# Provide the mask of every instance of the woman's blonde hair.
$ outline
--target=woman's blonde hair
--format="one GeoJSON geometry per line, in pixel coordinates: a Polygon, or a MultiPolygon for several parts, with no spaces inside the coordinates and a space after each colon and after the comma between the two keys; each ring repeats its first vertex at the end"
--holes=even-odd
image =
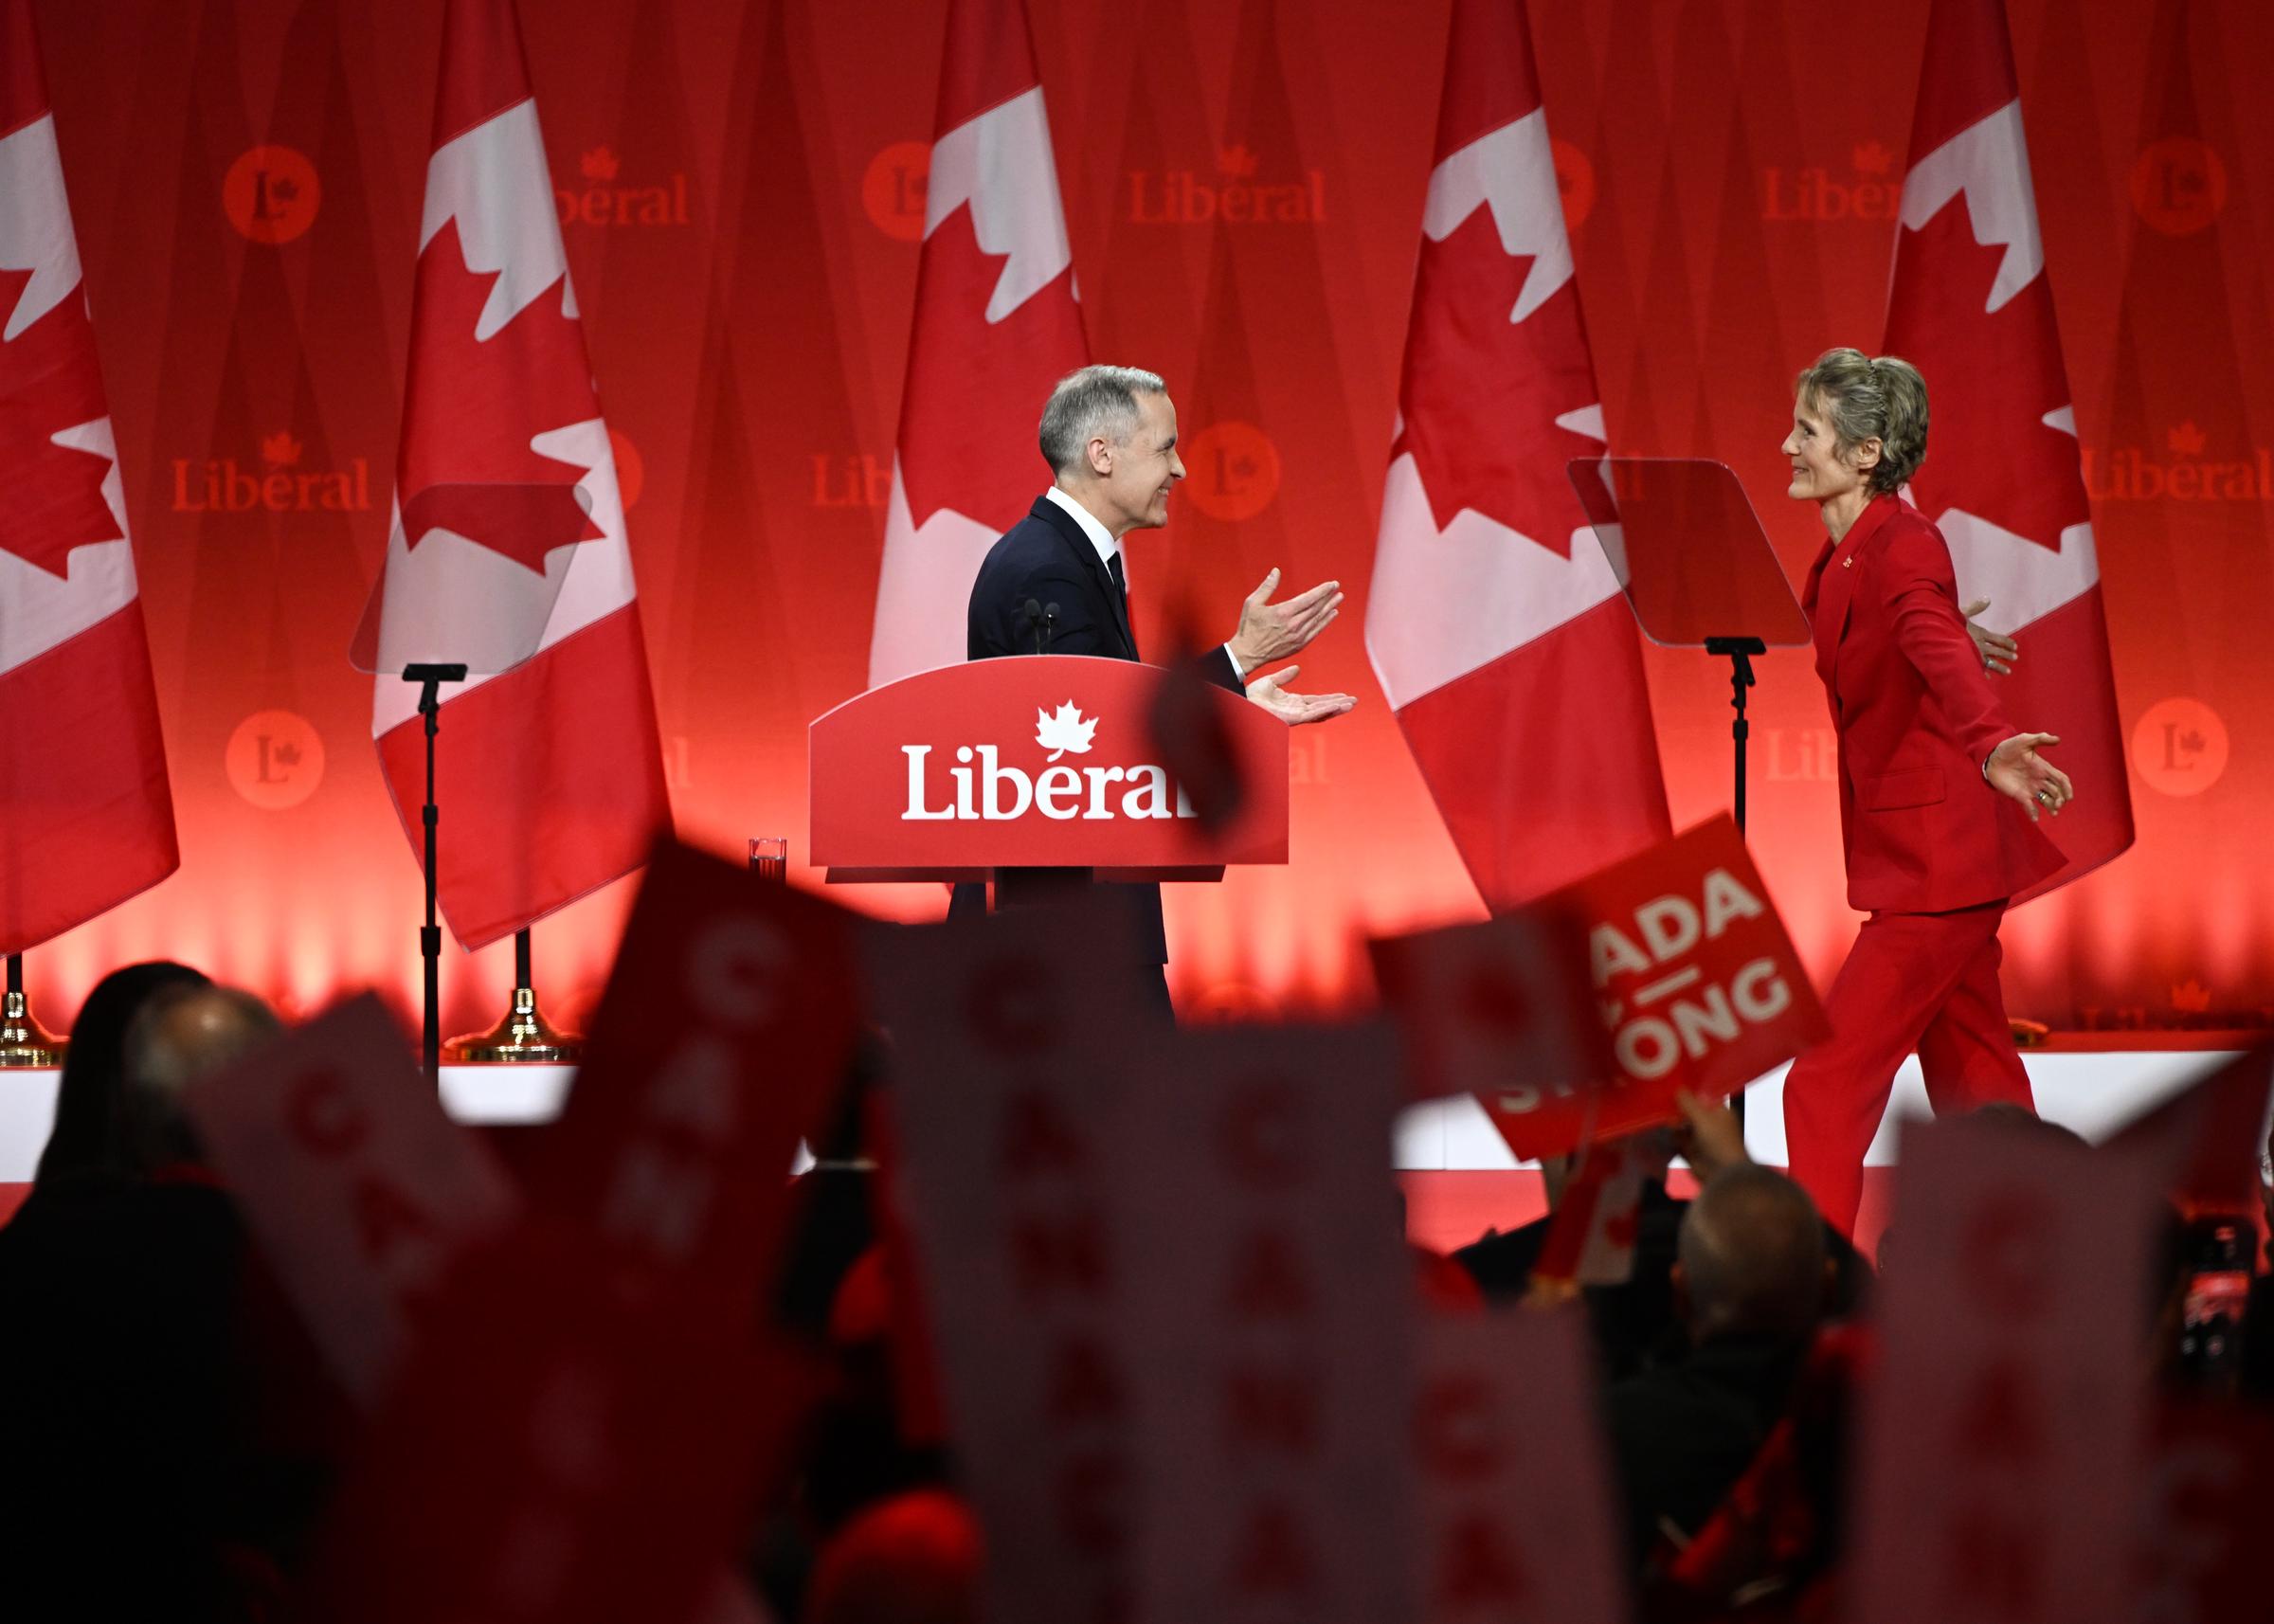
{"type": "Polygon", "coordinates": [[[1796,398],[1814,406],[1827,418],[1838,450],[1843,454],[1873,437],[1881,442],[1880,460],[1865,478],[1873,493],[1897,493],[1911,478],[1925,456],[1929,418],[1926,387],[1917,368],[1896,356],[1868,357],[1851,347],[1827,351],[1796,378],[1796,398]]]}

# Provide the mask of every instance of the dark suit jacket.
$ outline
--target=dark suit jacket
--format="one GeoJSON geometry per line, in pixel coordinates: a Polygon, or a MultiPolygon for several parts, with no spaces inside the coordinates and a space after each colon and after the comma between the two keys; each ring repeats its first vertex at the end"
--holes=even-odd
{"type": "Polygon", "coordinates": [[[1735,1338],[1706,1344],[1676,1363],[1658,1367],[1611,1386],[1604,1398],[1611,1459],[1633,1565],[1641,1568],[1665,1522],[1693,1536],[1717,1509],[1782,1416],[1793,1382],[1807,1356],[1807,1344],[1735,1338]]]}
{"type": "MultiPolygon", "coordinates": [[[[1074,516],[1044,496],[1037,498],[1028,515],[994,543],[978,571],[967,607],[967,658],[973,659],[1036,653],[1038,633],[1023,610],[1026,602],[1056,605],[1042,652],[1135,660],[1141,658],[1124,602],[1106,566],[1074,516]]],[[[1158,885],[1114,886],[1128,896],[1139,936],[1153,964],[1165,964],[1166,952],[1158,885]]],[[[1219,646],[1200,659],[1200,675],[1234,693],[1244,691],[1227,651],[1219,646]]],[[[999,902],[1003,885],[1038,889],[1066,878],[1056,871],[1012,871],[999,877],[999,902]]],[[[950,911],[953,917],[984,909],[984,887],[957,886],[950,911]]]]}

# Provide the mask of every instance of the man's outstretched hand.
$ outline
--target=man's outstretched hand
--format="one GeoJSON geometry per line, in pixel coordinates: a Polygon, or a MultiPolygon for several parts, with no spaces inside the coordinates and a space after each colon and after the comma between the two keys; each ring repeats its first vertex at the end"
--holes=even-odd
{"type": "Polygon", "coordinates": [[[2075,794],[2067,775],[2049,764],[2038,753],[2041,749],[2058,745],[2058,737],[2045,733],[2024,733],[2001,742],[1987,763],[1984,777],[1996,790],[2023,803],[2034,822],[2043,811],[2057,815],[2075,794]]]}
{"type": "Polygon", "coordinates": [[[1276,604],[1268,601],[1280,581],[1281,571],[1275,567],[1243,602],[1238,627],[1229,645],[1244,676],[1264,665],[1300,652],[1338,613],[1344,597],[1336,581],[1329,580],[1276,604]]]}
{"type": "Polygon", "coordinates": [[[1290,726],[1320,722],[1346,713],[1355,706],[1356,697],[1346,694],[1307,695],[1287,692],[1282,685],[1299,672],[1300,666],[1290,665],[1247,685],[1246,696],[1290,726]]]}

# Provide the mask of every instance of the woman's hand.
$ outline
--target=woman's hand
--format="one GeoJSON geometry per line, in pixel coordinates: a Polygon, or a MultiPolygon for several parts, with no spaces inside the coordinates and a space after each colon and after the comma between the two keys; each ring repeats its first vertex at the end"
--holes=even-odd
{"type": "Polygon", "coordinates": [[[2012,638],[1991,631],[1976,623],[1975,618],[1987,610],[1991,601],[1984,599],[1966,605],[1961,611],[1966,623],[1966,629],[1983,661],[1986,672],[1993,675],[2010,675],[2017,656],[2017,643],[2012,638]]]}
{"type": "Polygon", "coordinates": [[[2057,814],[2075,795],[2066,774],[2044,760],[2038,750],[2060,743],[2056,735],[2026,732],[1998,745],[1985,767],[1985,777],[1994,789],[2023,803],[2034,822],[2043,810],[2057,814]]]}

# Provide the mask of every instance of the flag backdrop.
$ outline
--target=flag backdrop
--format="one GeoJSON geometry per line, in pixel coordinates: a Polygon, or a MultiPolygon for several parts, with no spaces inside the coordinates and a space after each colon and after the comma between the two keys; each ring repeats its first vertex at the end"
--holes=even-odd
{"type": "Polygon", "coordinates": [[[546,172],[544,150],[512,0],[449,0],[412,308],[410,358],[377,645],[373,731],[389,791],[413,847],[422,847],[426,749],[416,687],[399,677],[405,664],[470,655],[469,680],[443,689],[438,749],[438,899],[455,935],[471,948],[510,933],[638,867],[669,815],[614,452],[599,408],[546,172]]]}
{"type": "Polygon", "coordinates": [[[1036,72],[1023,0],[952,0],[948,16],[924,211],[924,239],[877,591],[869,669],[871,686],[965,659],[969,589],[989,546],[1024,514],[1051,478],[1036,442],[1041,406],[1056,381],[1087,360],[1043,94],[1036,72]]]}
{"type": "Polygon", "coordinates": [[[1983,623],[2014,634],[2024,652],[1998,688],[2014,725],[2061,738],[2049,753],[2080,786],[2076,801],[2047,827],[2070,861],[2037,892],[2067,883],[2121,854],[2135,838],[2124,745],[2078,435],[2037,213],[2003,0],[1937,0],[1930,21],[1904,194],[1885,351],[1909,359],[1929,382],[1929,456],[1910,484],[1911,498],[1940,529],[1951,548],[1961,602],[1989,601],[1983,623]]]}
{"type": "Polygon", "coordinates": [[[178,860],[167,767],[112,428],[28,0],[0,2],[0,953],[17,953],[82,923],[168,875],[178,860]]]}
{"type": "Polygon", "coordinates": [[[1633,855],[1671,836],[1634,620],[1566,476],[1569,460],[1601,455],[1607,439],[1522,0],[1455,0],[1435,161],[1427,192],[1397,438],[1392,448],[1365,632],[1376,671],[1464,861],[1489,906],[1508,908],[1633,855]]]}
{"type": "MultiPolygon", "coordinates": [[[[52,1024],[115,963],[169,952],[307,1009],[367,981],[415,1008],[420,877],[369,746],[374,689],[342,655],[388,546],[424,249],[443,7],[361,0],[34,0],[117,451],[180,828],[182,872],[30,955],[31,992],[52,1024]]],[[[805,723],[867,684],[900,429],[928,252],[968,229],[991,301],[1007,258],[967,208],[924,233],[950,17],[948,0],[551,0],[520,19],[543,117],[541,169],[609,428],[676,823],[715,849],[775,834],[803,858],[805,723]]],[[[1482,913],[1480,896],[1367,657],[1365,623],[1436,150],[1453,1],[1168,0],[1137,30],[1106,0],[1034,6],[1031,39],[1088,353],[1165,372],[1192,469],[1164,532],[1132,538],[1144,646],[1188,582],[1215,636],[1265,567],[1345,585],[1346,611],[1303,659],[1303,681],[1361,695],[1353,714],[1293,736],[1294,864],[1167,893],[1172,968],[1187,1009],[1290,1007],[1370,996],[1352,935],[1482,913]]],[[[2274,8],[2244,0],[2009,0],[2042,256],[2070,391],[2137,839],[2121,856],[2014,913],[2003,932],[2014,1012],[2079,1027],[2274,1020],[2274,895],[2259,810],[2274,797],[2274,135],[2249,74],[2274,56],[2274,8]]],[[[1737,0],[1575,0],[1531,16],[1544,120],[1611,451],[1720,458],[1736,469],[1796,580],[1820,540],[1815,514],[1782,497],[1792,375],[1831,344],[1881,347],[1928,33],[1928,7],[1803,11],[1737,0]]],[[[1752,846],[1804,958],[1826,976],[1847,947],[1831,735],[1805,651],[1765,658],[1753,702],[1752,846]]],[[[1642,659],[1675,826],[1727,806],[1728,680],[1703,656],[1645,646],[1642,659]]],[[[619,882],[538,927],[548,1010],[570,1020],[609,960],[628,887],[619,882]]],[[[445,963],[445,1022],[460,1030],[493,1019],[512,971],[504,944],[445,963]]],[[[1964,460],[1958,379],[1928,372],[1939,412],[1925,478],[1964,460]]],[[[1039,489],[1034,399],[1006,417],[1020,508],[1039,489]]],[[[942,906],[937,887],[847,893],[856,905],[918,917],[942,906]]]]}

